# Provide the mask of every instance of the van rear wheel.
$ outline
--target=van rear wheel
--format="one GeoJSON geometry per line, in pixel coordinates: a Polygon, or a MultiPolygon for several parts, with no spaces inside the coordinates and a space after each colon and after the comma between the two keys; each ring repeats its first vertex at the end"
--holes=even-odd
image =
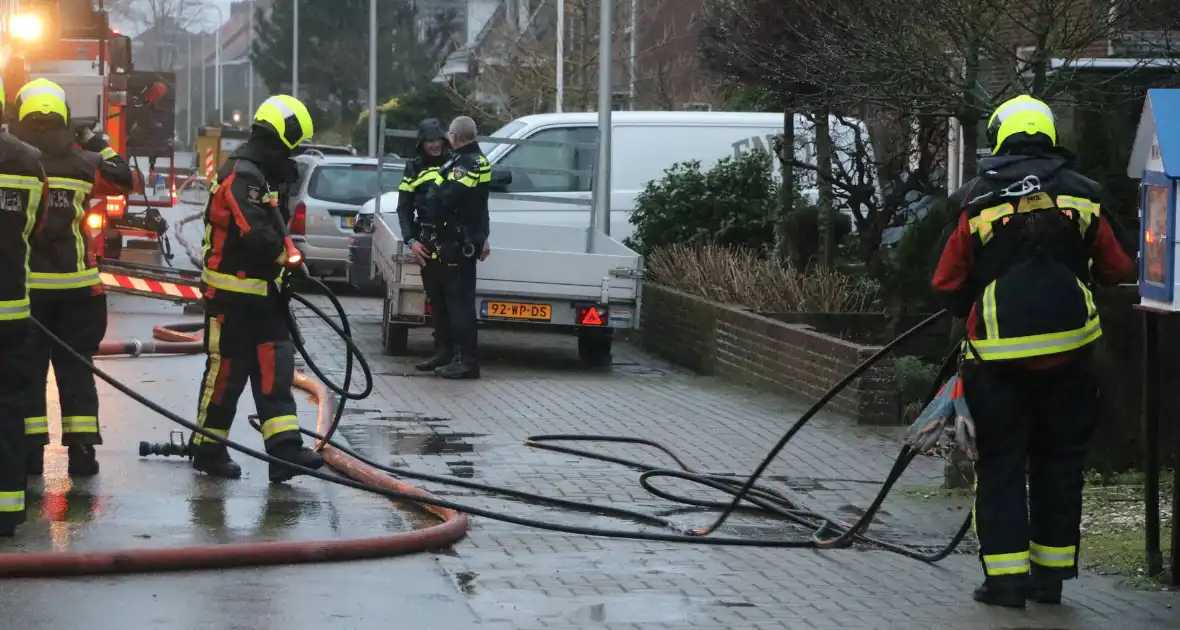
{"type": "Polygon", "coordinates": [[[583,364],[592,367],[602,367],[611,365],[612,359],[613,328],[580,328],[578,332],[578,355],[583,364]]]}

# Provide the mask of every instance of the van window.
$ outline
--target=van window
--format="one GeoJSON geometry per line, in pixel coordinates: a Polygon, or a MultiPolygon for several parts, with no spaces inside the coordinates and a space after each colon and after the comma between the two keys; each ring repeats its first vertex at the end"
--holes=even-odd
{"type": "MultiPolygon", "coordinates": [[[[590,172],[594,168],[596,151],[589,148],[569,146],[560,147],[523,145],[515,147],[494,165],[512,173],[512,182],[507,188],[510,193],[553,192],[590,192],[593,178],[590,172]],[[567,174],[536,172],[531,169],[568,170],[586,170],[584,174],[567,174]]],[[[543,130],[530,136],[529,140],[564,143],[591,143],[597,141],[597,132],[595,127],[563,127],[543,130]]]]}
{"type": "MultiPolygon", "coordinates": [[[[525,122],[515,121],[507,124],[491,134],[491,138],[509,138],[519,130],[526,126],[525,122]]],[[[487,142],[480,142],[480,150],[486,155],[490,154],[494,149],[501,145],[501,143],[487,142]]]]}

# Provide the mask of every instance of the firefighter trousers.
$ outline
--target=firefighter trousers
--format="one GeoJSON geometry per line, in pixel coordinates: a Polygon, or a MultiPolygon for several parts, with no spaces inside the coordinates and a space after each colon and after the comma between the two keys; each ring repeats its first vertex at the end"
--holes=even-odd
{"type": "Polygon", "coordinates": [[[1076,577],[1084,474],[1088,442],[1094,430],[1098,400],[1098,382],[1086,348],[1069,362],[1044,369],[1032,369],[1010,362],[965,363],[961,369],[965,396],[975,422],[979,458],[975,465],[977,489],[973,519],[980,544],[980,559],[988,581],[1023,581],[1030,572],[1065,579],[1076,577]]]}
{"type": "MultiPolygon", "coordinates": [[[[88,367],[54,344],[39,328],[32,332],[30,368],[34,381],[24,419],[24,432],[29,446],[43,446],[49,444],[49,428],[47,408],[47,384],[49,368],[52,364],[56,381],[61,414],[61,444],[66,445],[99,445],[103,443],[98,424],[98,397],[94,375],[88,367]]],[[[108,326],[106,296],[102,294],[66,299],[41,291],[32,291],[31,315],[82,356],[92,361],[108,326]]]]}
{"type": "MultiPolygon", "coordinates": [[[[232,304],[206,299],[205,304],[205,327],[204,344],[207,357],[198,403],[198,425],[227,439],[236,413],[237,403],[249,380],[267,451],[272,453],[291,444],[302,444],[292,390],[295,366],[294,361],[295,352],[283,306],[276,301],[267,301],[260,306],[232,304]]],[[[199,434],[193,434],[193,445],[216,442],[199,434]]]]}
{"type": "Polygon", "coordinates": [[[0,321],[0,529],[11,529],[25,521],[26,506],[25,501],[26,479],[25,466],[24,411],[34,382],[29,369],[32,325],[28,320],[0,321]]]}

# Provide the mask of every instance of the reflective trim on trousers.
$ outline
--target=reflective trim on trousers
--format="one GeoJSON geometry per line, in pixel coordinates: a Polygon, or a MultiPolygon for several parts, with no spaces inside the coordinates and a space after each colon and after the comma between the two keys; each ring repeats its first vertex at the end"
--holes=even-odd
{"type": "Polygon", "coordinates": [[[25,493],[22,489],[18,491],[6,491],[0,492],[0,513],[4,513],[21,512],[25,510],[25,493]]]}
{"type": "Polygon", "coordinates": [[[28,417],[24,418],[24,431],[25,435],[39,435],[48,433],[48,416],[40,416],[38,417],[28,417]]]}
{"type": "MultiPolygon", "coordinates": [[[[215,440],[199,433],[194,432],[192,439],[192,443],[195,445],[210,443],[208,444],[219,444],[215,440]]],[[[212,429],[208,427],[202,426],[201,428],[208,432],[218,436],[224,439],[228,439],[229,435],[229,430],[212,429]]]]}
{"type": "Polygon", "coordinates": [[[98,433],[99,427],[96,416],[62,416],[62,433],[98,433]]]}
{"type": "Polygon", "coordinates": [[[1030,559],[1032,563],[1043,567],[1056,568],[1069,568],[1075,566],[1077,551],[1077,546],[1073,545],[1061,547],[1054,547],[1046,546],[1033,542],[1030,546],[1030,559]]]}
{"type": "Polygon", "coordinates": [[[1030,569],[1030,555],[1029,550],[1015,553],[983,555],[983,560],[985,571],[988,576],[1016,575],[1028,573],[1030,569]]]}
{"type": "Polygon", "coordinates": [[[34,289],[66,289],[81,288],[99,284],[101,280],[97,267],[80,271],[63,273],[31,272],[29,276],[29,288],[34,289]]]}
{"type": "Polygon", "coordinates": [[[261,423],[261,430],[264,440],[270,439],[280,433],[299,430],[299,426],[297,417],[293,415],[285,415],[267,419],[261,423]]]}

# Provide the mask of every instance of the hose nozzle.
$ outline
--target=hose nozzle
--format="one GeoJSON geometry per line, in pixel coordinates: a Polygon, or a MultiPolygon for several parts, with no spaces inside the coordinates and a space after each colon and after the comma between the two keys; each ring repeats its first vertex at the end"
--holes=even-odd
{"type": "Polygon", "coordinates": [[[171,456],[178,456],[191,458],[193,454],[191,444],[185,441],[183,433],[178,431],[170,431],[169,442],[153,443],[142,441],[139,444],[139,456],[144,457],[151,455],[162,456],[166,457],[171,456]]]}

